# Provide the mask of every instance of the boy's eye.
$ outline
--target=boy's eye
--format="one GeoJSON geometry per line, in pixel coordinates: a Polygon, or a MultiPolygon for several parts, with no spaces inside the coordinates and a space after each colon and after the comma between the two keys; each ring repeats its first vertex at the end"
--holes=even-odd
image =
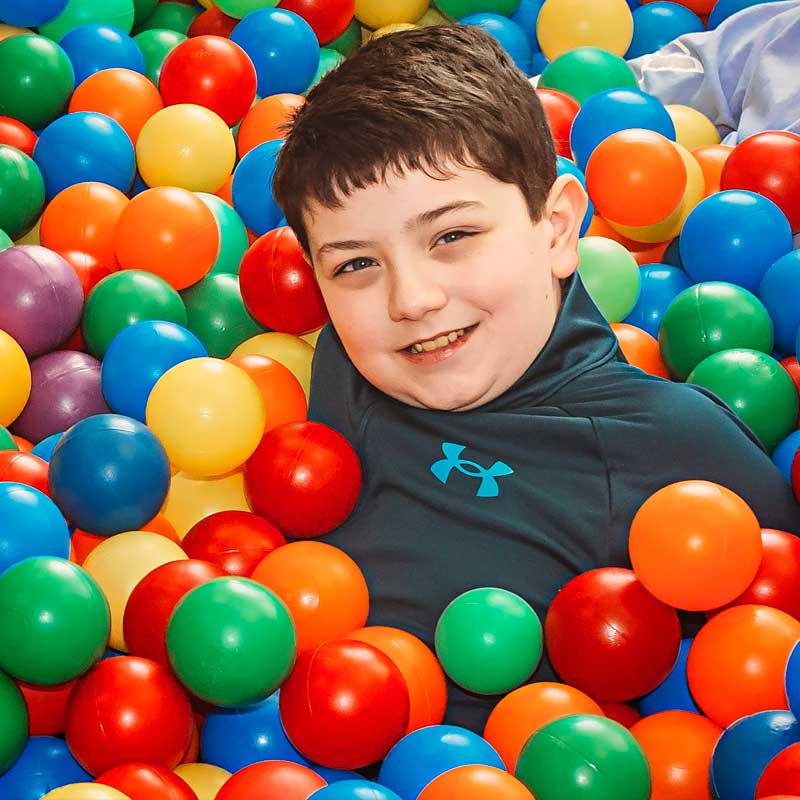
{"type": "Polygon", "coordinates": [[[454,242],[467,237],[474,235],[474,233],[469,233],[465,231],[459,230],[454,230],[446,233],[442,235],[438,241],[445,241],[445,243],[449,243],[454,242]]]}
{"type": "Polygon", "coordinates": [[[359,271],[369,266],[374,263],[372,259],[361,257],[347,262],[338,269],[335,274],[348,273],[359,271]]]}

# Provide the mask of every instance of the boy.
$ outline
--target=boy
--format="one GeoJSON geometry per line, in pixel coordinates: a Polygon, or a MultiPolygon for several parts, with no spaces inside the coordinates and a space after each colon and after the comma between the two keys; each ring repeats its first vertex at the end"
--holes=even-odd
{"type": "MultiPolygon", "coordinates": [[[[745,498],[764,525],[800,532],[800,512],[785,481],[755,439],[725,406],[703,391],[651,377],[625,363],[614,335],[576,276],[579,227],[587,201],[573,177],[556,177],[553,143],[533,88],[492,38],[473,26],[441,26],[375,39],[322,81],[298,113],[279,157],[272,190],[315,270],[332,322],[319,337],[313,368],[310,417],[336,428],[355,446],[364,470],[363,496],[350,518],[324,540],[348,552],[363,570],[372,596],[369,623],[404,628],[432,645],[436,620],[450,601],[468,589],[493,585],[519,593],[543,616],[556,591],[575,575],[598,566],[627,565],[627,535],[634,513],[649,495],[674,480],[704,479],[722,483],[745,498]]],[[[474,696],[452,685],[446,721],[480,731],[498,698],[474,696]]],[[[545,659],[533,679],[555,679],[545,659]]]]}

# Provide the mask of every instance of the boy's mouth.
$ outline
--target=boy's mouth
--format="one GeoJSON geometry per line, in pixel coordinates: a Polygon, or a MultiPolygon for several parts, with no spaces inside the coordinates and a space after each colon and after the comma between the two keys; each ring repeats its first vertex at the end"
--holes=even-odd
{"type": "Polygon", "coordinates": [[[452,346],[468,337],[477,326],[477,324],[474,325],[441,333],[429,339],[417,341],[400,351],[404,353],[415,356],[423,356],[452,346]]]}

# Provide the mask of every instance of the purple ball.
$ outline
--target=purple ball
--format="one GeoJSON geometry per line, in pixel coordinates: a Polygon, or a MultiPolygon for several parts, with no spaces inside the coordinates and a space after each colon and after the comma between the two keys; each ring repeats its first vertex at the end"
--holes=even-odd
{"type": "Polygon", "coordinates": [[[65,431],[74,424],[93,415],[110,413],[101,389],[101,365],[98,360],[87,354],[75,351],[56,351],[40,357],[31,362],[32,387],[30,397],[23,411],[14,424],[14,433],[36,443],[55,433],[65,431]]]}
{"type": "Polygon", "coordinates": [[[6,249],[0,253],[0,328],[9,333],[19,344],[30,359],[55,350],[66,342],[79,325],[83,308],[84,296],[79,278],[68,262],[55,252],[37,245],[23,245],[6,249]]]}

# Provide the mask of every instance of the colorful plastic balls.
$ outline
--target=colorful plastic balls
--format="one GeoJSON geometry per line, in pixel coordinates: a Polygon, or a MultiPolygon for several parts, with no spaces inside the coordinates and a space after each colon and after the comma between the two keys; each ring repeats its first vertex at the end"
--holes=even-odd
{"type": "Polygon", "coordinates": [[[598,800],[649,800],[651,788],[650,776],[645,754],[630,732],[618,723],[604,717],[589,715],[573,715],[549,723],[532,736],[521,752],[515,774],[530,790],[538,800],[578,800],[589,795],[598,800]]]}
{"type": "Polygon", "coordinates": [[[545,113],[558,155],[570,160],[573,156],[570,145],[570,133],[573,122],[580,108],[579,103],[570,95],[555,89],[537,88],[536,93],[545,113]]]}
{"type": "Polygon", "coordinates": [[[233,207],[216,195],[207,193],[197,193],[198,197],[205,203],[212,212],[216,221],[220,236],[220,246],[217,258],[209,271],[209,275],[220,274],[227,274],[238,275],[242,258],[249,246],[249,239],[243,222],[233,207]]]}
{"type": "Polygon", "coordinates": [[[289,675],[295,660],[296,644],[293,622],[284,604],[275,594],[254,581],[236,577],[223,577],[205,583],[189,591],[178,604],[170,619],[167,630],[167,649],[172,667],[183,684],[196,696],[217,706],[232,707],[259,702],[274,692],[289,675]]]}
{"type": "Polygon", "coordinates": [[[687,378],[687,382],[697,384],[711,391],[724,401],[761,441],[770,453],[795,428],[798,414],[798,396],[791,379],[778,361],[763,352],[747,349],[731,349],[710,356],[700,363],[687,378]]]}
{"type": "Polygon", "coordinates": [[[132,799],[113,788],[94,783],[81,782],[68,784],[48,792],[41,800],[132,800],[132,799]]]}
{"type": "Polygon", "coordinates": [[[569,581],[556,595],[548,611],[545,623],[545,638],[551,663],[564,682],[587,693],[595,700],[625,701],[647,694],[665,679],[675,663],[680,648],[680,627],[676,612],[649,594],[631,571],[617,568],[603,568],[586,572],[569,581]]]}
{"type": "Polygon", "coordinates": [[[469,765],[452,769],[436,778],[420,793],[419,800],[448,800],[457,797],[463,800],[480,800],[489,796],[496,800],[533,800],[533,797],[524,784],[506,772],[493,767],[478,765],[469,765]]]}
{"type": "Polygon", "coordinates": [[[459,18],[458,23],[464,25],[479,27],[486,33],[495,38],[516,65],[518,69],[527,74],[529,70],[532,56],[532,47],[526,31],[518,24],[506,16],[493,13],[479,12],[459,18]]]}
{"type": "Polygon", "coordinates": [[[239,156],[243,158],[246,154],[259,145],[269,141],[283,138],[285,133],[280,127],[289,122],[293,116],[305,103],[305,98],[300,95],[284,93],[271,96],[257,101],[245,114],[238,129],[237,144],[239,156]]]}
{"type": "Polygon", "coordinates": [[[195,6],[182,2],[159,2],[152,13],[136,28],[140,32],[152,30],[166,30],[178,33],[185,37],[190,26],[199,14],[199,5],[195,6]]]}
{"type": "Polygon", "coordinates": [[[255,336],[236,347],[232,355],[235,356],[253,354],[263,355],[275,359],[288,368],[299,381],[307,397],[309,393],[311,370],[311,364],[314,352],[314,347],[302,338],[287,334],[275,332],[269,332],[255,336]]]}
{"type": "Polygon", "coordinates": [[[71,61],[75,74],[75,85],[78,86],[91,75],[102,70],[113,68],[123,68],[144,74],[145,68],[144,58],[140,47],[127,33],[113,26],[100,23],[90,23],[77,26],[68,32],[59,42],[71,61]]]}
{"type": "Polygon", "coordinates": [[[278,153],[283,143],[283,140],[272,140],[255,147],[245,155],[236,167],[233,174],[232,193],[234,207],[248,228],[258,235],[262,235],[278,227],[282,217],[282,212],[272,196],[271,187],[278,153]],[[264,190],[269,187],[269,192],[264,190]]]}
{"type": "Polygon", "coordinates": [[[89,348],[102,358],[112,339],[124,328],[143,320],[163,320],[186,326],[186,310],[180,295],[163,279],[149,272],[130,269],[111,274],[98,283],[88,297],[84,314],[82,330],[89,348]]]}
{"type": "Polygon", "coordinates": [[[31,371],[25,354],[23,350],[13,337],[4,331],[0,329],[0,372],[4,377],[3,382],[0,386],[0,425],[8,426],[17,418],[24,408],[30,395],[31,387],[31,371]]]}
{"type": "Polygon", "coordinates": [[[113,787],[123,792],[133,800],[197,800],[197,796],[191,788],[183,779],[161,766],[138,764],[125,764],[113,768],[99,775],[96,780],[97,783],[113,787]]]}
{"type": "MultiPolygon", "coordinates": [[[[146,75],[157,87],[163,62],[169,52],[181,42],[187,39],[185,33],[163,28],[156,28],[142,31],[134,36],[134,40],[139,44],[145,59],[146,75]]],[[[166,4],[159,3],[159,7],[166,4]]]]}
{"type": "Polygon", "coordinates": [[[403,736],[408,727],[409,693],[401,672],[391,659],[380,650],[366,643],[346,639],[328,642],[299,655],[294,670],[281,688],[280,697],[281,720],[287,735],[294,746],[307,758],[322,765],[339,769],[356,769],[380,761],[403,736]]]}
{"type": "Polygon", "coordinates": [[[133,0],[69,0],[65,9],[61,14],[49,22],[39,26],[39,33],[55,41],[59,41],[70,31],[79,26],[90,23],[103,23],[114,26],[129,34],[133,26],[134,12],[133,0]]]}
{"type": "Polygon", "coordinates": [[[325,45],[331,43],[343,34],[354,17],[355,9],[355,0],[281,0],[280,8],[293,12],[305,19],[314,31],[320,44],[325,45]]]}
{"type": "Polygon", "coordinates": [[[28,736],[28,715],[24,699],[17,685],[6,675],[0,672],[0,773],[6,772],[18,759],[25,747],[28,736]]]}
{"type": "Polygon", "coordinates": [[[635,259],[625,247],[617,242],[603,237],[589,236],[580,240],[578,248],[580,257],[579,274],[591,298],[609,322],[619,322],[626,317],[636,303],[640,288],[640,271],[635,259]]]}
{"type": "Polygon", "coordinates": [[[310,768],[286,761],[275,760],[260,762],[247,767],[234,774],[222,787],[216,795],[216,800],[251,800],[256,797],[274,797],[283,800],[307,800],[317,790],[323,788],[327,782],[310,768]]]}
{"type": "Polygon", "coordinates": [[[267,432],[245,466],[245,487],[253,510],[273,522],[284,534],[297,538],[310,538],[321,536],[339,526],[349,515],[355,506],[361,487],[361,468],[355,451],[342,435],[326,425],[315,422],[300,422],[282,425],[267,432]]]}
{"type": "Polygon", "coordinates": [[[758,289],[758,295],[768,311],[775,328],[775,347],[780,353],[790,354],[796,352],[797,333],[800,328],[800,312],[797,305],[800,300],[800,251],[794,250],[780,258],[766,271],[758,289]]]}
{"type": "MultiPolygon", "coordinates": [[[[720,136],[712,121],[703,114],[695,109],[685,105],[667,105],[666,108],[675,126],[677,142],[687,149],[693,151],[698,148],[714,146],[718,147],[720,143],[720,136]]],[[[672,2],[668,5],[677,5],[672,2]]]]}
{"type": "Polygon", "coordinates": [[[618,340],[620,350],[628,363],[650,374],[669,379],[670,375],[668,369],[662,361],[657,340],[647,332],[633,325],[622,323],[612,323],[611,327],[618,340]]]}
{"type": "Polygon", "coordinates": [[[80,681],[73,691],[68,710],[66,741],[75,758],[90,774],[97,775],[116,766],[132,763],[154,764],[171,770],[180,762],[189,744],[193,725],[191,706],[186,694],[167,668],[150,660],[133,657],[122,656],[101,661],[80,681]]]}
{"type": "Polygon", "coordinates": [[[682,269],[666,264],[648,264],[640,267],[640,293],[635,305],[623,321],[628,324],[637,326],[654,337],[658,337],[663,317],[670,304],[677,296],[691,285],[691,281],[682,269]]]}
{"type": "Polygon", "coordinates": [[[758,782],[755,795],[756,798],[771,798],[780,800],[780,796],[792,800],[787,793],[791,792],[794,797],[800,789],[800,743],[790,745],[776,755],[768,764],[764,770],[758,782]]]}
{"type": "Polygon", "coordinates": [[[682,5],[675,2],[652,2],[633,10],[633,37],[625,57],[631,59],[655,52],[684,34],[701,32],[706,29],[701,20],[694,12],[682,5]]]}
{"type": "Polygon", "coordinates": [[[539,87],[559,90],[573,97],[577,102],[581,103],[598,92],[613,88],[638,88],[638,83],[631,69],[624,59],[605,50],[594,47],[578,47],[563,54],[551,62],[542,73],[539,83],[539,87]]]}
{"type": "Polygon", "coordinates": [[[9,238],[16,239],[22,236],[32,229],[40,215],[45,202],[44,183],[40,170],[34,161],[22,152],[11,146],[3,144],[0,148],[0,227],[9,238]]]}
{"type": "Polygon", "coordinates": [[[190,785],[197,795],[198,800],[215,800],[220,789],[231,776],[230,772],[210,764],[189,762],[181,764],[173,771],[190,785]]]}
{"type": "Polygon", "coordinates": [[[576,48],[587,46],[601,48],[618,56],[624,56],[631,43],[634,27],[631,11],[625,0],[611,0],[602,4],[593,3],[589,0],[546,0],[539,13],[536,31],[541,50],[550,61],[576,48]]]}
{"type": "Polygon", "coordinates": [[[0,776],[0,791],[4,796],[13,797],[17,800],[39,800],[52,789],[71,783],[92,780],[91,775],[81,768],[62,739],[51,736],[32,735],[28,740],[24,750],[11,769],[0,776]]]}

